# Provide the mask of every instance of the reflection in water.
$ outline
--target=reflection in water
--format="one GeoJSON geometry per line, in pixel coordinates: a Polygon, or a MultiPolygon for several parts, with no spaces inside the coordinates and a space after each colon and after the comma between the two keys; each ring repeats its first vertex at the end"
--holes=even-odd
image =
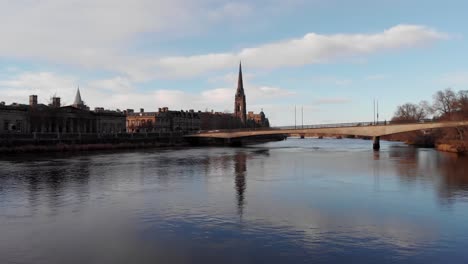
{"type": "Polygon", "coordinates": [[[419,263],[436,262],[459,263],[468,257],[465,249],[468,244],[468,227],[465,223],[468,218],[468,159],[425,149],[417,149],[397,143],[382,142],[381,152],[372,152],[367,141],[346,139],[338,140],[290,140],[246,148],[208,148],[177,150],[158,150],[85,155],[35,157],[21,156],[0,159],[0,263],[276,263],[344,263],[350,260],[361,263],[419,263]]]}
{"type": "Polygon", "coordinates": [[[246,165],[247,156],[245,152],[237,152],[235,156],[234,156],[235,178],[235,186],[237,197],[237,201],[238,213],[241,219],[242,219],[244,203],[244,193],[246,189],[246,178],[245,180],[247,169],[247,163],[246,165]]]}
{"type": "Polygon", "coordinates": [[[462,157],[449,153],[435,153],[434,150],[426,149],[407,148],[399,147],[392,147],[390,150],[390,156],[395,160],[394,164],[398,175],[405,181],[413,183],[417,181],[430,182],[435,186],[440,202],[445,203],[452,203],[457,196],[466,196],[468,189],[468,157],[462,157]]]}

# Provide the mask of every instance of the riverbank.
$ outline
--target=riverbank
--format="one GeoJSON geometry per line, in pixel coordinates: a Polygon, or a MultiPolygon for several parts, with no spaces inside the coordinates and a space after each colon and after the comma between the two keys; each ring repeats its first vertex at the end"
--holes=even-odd
{"type": "Polygon", "coordinates": [[[163,148],[174,148],[195,146],[239,146],[256,144],[284,140],[285,135],[266,135],[250,137],[228,139],[206,138],[186,138],[182,133],[172,132],[170,133],[127,133],[107,135],[91,134],[79,134],[75,135],[67,134],[6,134],[0,135],[0,154],[17,153],[56,152],[109,150],[128,149],[163,148]]]}
{"type": "Polygon", "coordinates": [[[157,142],[126,143],[121,143],[113,144],[109,143],[93,144],[67,144],[45,145],[24,145],[18,146],[0,147],[0,154],[23,153],[60,152],[90,151],[113,150],[156,148],[186,147],[190,145],[186,142],[171,142],[167,143],[157,142]]]}
{"type": "Polygon", "coordinates": [[[468,142],[459,140],[454,140],[450,141],[436,144],[435,147],[435,148],[440,151],[453,153],[462,154],[468,154],[468,142]]]}
{"type": "Polygon", "coordinates": [[[468,141],[464,140],[451,139],[450,137],[444,136],[448,134],[438,131],[434,133],[424,134],[420,132],[411,132],[409,133],[392,135],[383,137],[384,140],[402,142],[406,144],[411,145],[417,147],[429,148],[433,148],[439,151],[446,152],[454,153],[464,155],[468,154],[468,141]]]}
{"type": "Polygon", "coordinates": [[[0,134],[0,153],[15,153],[38,152],[54,152],[77,151],[111,150],[118,149],[132,149],[143,148],[166,147],[179,147],[189,145],[184,139],[183,133],[173,132],[167,133],[133,133],[105,134],[58,134],[54,133],[12,134],[0,134]]]}

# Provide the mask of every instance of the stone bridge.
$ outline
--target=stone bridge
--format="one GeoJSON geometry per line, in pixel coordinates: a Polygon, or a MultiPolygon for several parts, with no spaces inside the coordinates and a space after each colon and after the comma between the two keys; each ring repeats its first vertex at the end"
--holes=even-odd
{"type": "Polygon", "coordinates": [[[274,135],[305,134],[311,133],[320,134],[346,135],[365,136],[374,137],[374,149],[377,150],[380,148],[380,137],[382,136],[406,132],[444,128],[468,126],[468,121],[448,121],[446,122],[430,122],[420,123],[398,124],[386,124],[380,123],[377,125],[371,125],[371,123],[358,123],[348,124],[326,125],[318,125],[306,127],[286,127],[255,130],[225,130],[203,131],[196,134],[185,136],[189,138],[205,138],[224,139],[228,142],[233,139],[235,139],[266,135],[274,135]]]}

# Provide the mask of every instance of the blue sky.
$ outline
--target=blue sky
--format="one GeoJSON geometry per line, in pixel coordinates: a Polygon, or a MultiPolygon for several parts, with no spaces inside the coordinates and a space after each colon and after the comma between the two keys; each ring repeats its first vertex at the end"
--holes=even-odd
{"type": "Polygon", "coordinates": [[[379,99],[381,119],[390,119],[397,105],[408,102],[431,101],[435,91],[450,87],[456,90],[468,90],[467,16],[468,4],[464,1],[417,1],[383,0],[379,1],[297,0],[286,1],[272,0],[251,1],[199,0],[148,0],[102,1],[24,0],[12,1],[0,0],[0,101],[26,103],[30,94],[38,94],[40,102],[47,103],[52,95],[61,96],[63,103],[71,103],[78,84],[87,104],[92,107],[101,106],[111,109],[142,108],[149,111],[165,106],[176,109],[232,111],[237,76],[238,62],[242,59],[248,110],[257,112],[263,109],[273,125],[294,124],[294,106],[304,107],[304,124],[310,124],[372,120],[373,98],[379,99]]]}

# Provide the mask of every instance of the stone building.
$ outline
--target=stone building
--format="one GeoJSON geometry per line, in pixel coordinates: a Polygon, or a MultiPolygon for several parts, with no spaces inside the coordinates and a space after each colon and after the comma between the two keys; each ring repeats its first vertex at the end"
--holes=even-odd
{"type": "Polygon", "coordinates": [[[7,106],[4,102],[0,102],[0,133],[10,132],[23,133],[27,133],[30,131],[30,127],[29,118],[27,114],[27,106],[25,105],[12,104],[7,106]]]}
{"type": "Polygon", "coordinates": [[[241,120],[231,113],[227,113],[217,112],[211,111],[213,112],[200,112],[201,130],[206,130],[229,129],[237,129],[243,127],[244,125],[241,120]]]}
{"type": "Polygon", "coordinates": [[[144,109],[140,109],[139,114],[130,109],[126,111],[127,127],[127,131],[132,133],[137,132],[170,132],[174,131],[186,133],[192,133],[200,130],[200,117],[199,113],[193,110],[185,111],[184,110],[178,111],[170,110],[166,107],[158,108],[158,112],[144,112],[144,109]]]}
{"type": "Polygon", "coordinates": [[[246,124],[250,127],[256,128],[261,127],[269,127],[269,120],[266,118],[264,113],[263,110],[258,114],[256,114],[252,111],[249,111],[247,117],[248,124],[246,124]]]}
{"type": "Polygon", "coordinates": [[[37,95],[31,95],[29,99],[29,105],[15,103],[11,105],[0,104],[0,123],[3,124],[0,128],[0,133],[96,133],[118,133],[125,132],[125,115],[117,111],[104,110],[103,108],[97,108],[92,112],[81,99],[80,93],[78,88],[74,104],[70,106],[61,106],[60,97],[53,97],[50,105],[38,104],[37,95]]]}
{"type": "Polygon", "coordinates": [[[127,132],[133,133],[138,132],[153,132],[158,131],[156,128],[158,112],[144,112],[144,109],[140,109],[140,113],[135,113],[132,108],[125,111],[126,115],[126,126],[127,132]]]}

